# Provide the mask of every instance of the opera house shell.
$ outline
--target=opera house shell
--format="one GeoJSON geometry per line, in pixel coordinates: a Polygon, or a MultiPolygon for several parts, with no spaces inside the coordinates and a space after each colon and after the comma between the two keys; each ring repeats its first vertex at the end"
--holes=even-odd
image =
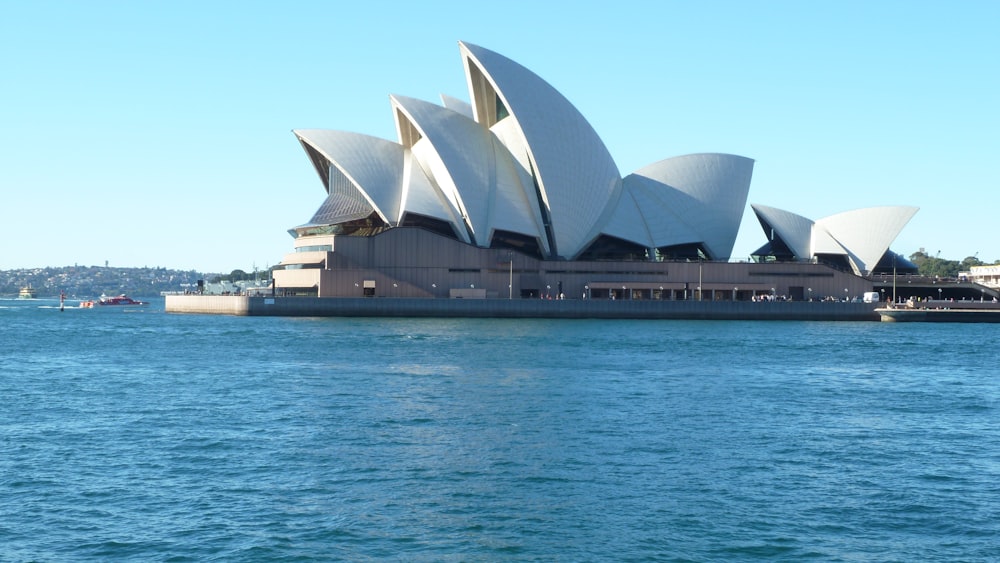
{"type": "MultiPolygon", "coordinates": [[[[735,300],[775,289],[780,280],[764,277],[754,279],[746,264],[726,270],[747,201],[754,160],[730,154],[696,154],[666,158],[623,176],[601,138],[581,114],[562,94],[530,70],[497,53],[470,43],[458,42],[471,103],[443,94],[439,104],[394,94],[388,99],[398,138],[389,140],[357,133],[318,129],[293,130],[324,185],[326,198],[308,222],[291,230],[296,247],[274,271],[274,282],[284,295],[410,297],[536,297],[686,299],[726,295],[735,300]]],[[[828,222],[830,236],[805,237],[798,223],[775,211],[766,217],[796,254],[834,245],[862,269],[872,260],[874,246],[850,238],[835,219],[828,222]]]]}
{"type": "MultiPolygon", "coordinates": [[[[909,206],[884,206],[859,209],[833,215],[814,221],[790,212],[752,203],[752,208],[767,236],[769,242],[754,254],[787,260],[811,260],[825,262],[838,267],[851,269],[857,275],[869,275],[877,269],[889,252],[889,246],[919,209],[909,206]]],[[[900,257],[895,258],[910,269],[914,268],[911,263],[900,257]]]]}

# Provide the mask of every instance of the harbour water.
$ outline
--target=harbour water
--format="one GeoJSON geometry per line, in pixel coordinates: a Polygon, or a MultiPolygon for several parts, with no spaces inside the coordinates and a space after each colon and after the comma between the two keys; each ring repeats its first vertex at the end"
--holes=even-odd
{"type": "Polygon", "coordinates": [[[0,300],[0,560],[389,560],[730,561],[736,560],[973,561],[1000,559],[1000,391],[998,325],[818,322],[275,318],[164,314],[162,299],[145,308],[59,311],[58,301],[0,300]]]}

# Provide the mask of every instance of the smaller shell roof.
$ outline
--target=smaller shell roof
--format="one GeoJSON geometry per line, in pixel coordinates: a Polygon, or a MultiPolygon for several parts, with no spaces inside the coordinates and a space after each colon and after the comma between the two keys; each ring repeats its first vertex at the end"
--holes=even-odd
{"type": "MultiPolygon", "coordinates": [[[[675,189],[649,177],[637,174],[631,174],[624,179],[624,193],[618,207],[628,209],[629,203],[626,194],[633,200],[641,221],[642,232],[651,247],[661,247],[699,243],[704,239],[696,228],[691,225],[677,213],[672,204],[677,199],[682,196],[675,189]]],[[[625,235],[628,229],[636,229],[639,225],[622,225],[622,222],[635,222],[627,215],[622,215],[621,210],[616,208],[616,214],[605,230],[606,233],[637,242],[642,242],[625,235]]]]}
{"type": "Polygon", "coordinates": [[[756,204],[751,204],[752,209],[762,225],[768,240],[772,240],[772,229],[774,235],[779,238],[785,243],[795,256],[804,259],[812,257],[812,233],[813,221],[798,214],[772,207],[756,204]]]}
{"type": "Polygon", "coordinates": [[[867,272],[874,270],[878,262],[901,231],[918,210],[915,206],[881,206],[864,208],[840,213],[818,220],[816,224],[824,229],[843,246],[847,249],[858,271],[867,272]]]}
{"type": "MultiPolygon", "coordinates": [[[[660,186],[652,192],[660,203],[658,209],[647,205],[640,206],[650,225],[650,231],[656,233],[654,223],[666,221],[681,222],[698,234],[694,242],[701,242],[714,259],[728,259],[732,252],[746,204],[754,163],[752,159],[731,154],[703,153],[665,159],[642,168],[627,177],[625,181],[648,187],[660,186]],[[639,178],[644,178],[644,182],[634,182],[639,178]]],[[[656,242],[656,246],[680,243],[665,240],[656,242]]]]}
{"type": "Polygon", "coordinates": [[[621,196],[618,203],[615,207],[615,212],[603,230],[604,234],[639,244],[648,248],[656,246],[646,221],[642,214],[640,205],[637,201],[637,187],[628,185],[627,179],[621,196]]]}
{"type": "Polygon", "coordinates": [[[301,142],[312,147],[341,172],[364,196],[386,222],[392,225],[398,216],[401,195],[404,151],[402,145],[381,138],[355,133],[321,129],[297,129],[292,131],[301,142]]]}
{"type": "Polygon", "coordinates": [[[839,213],[814,221],[790,212],[757,204],[751,206],[766,232],[771,228],[798,258],[807,259],[819,254],[847,254],[856,273],[863,274],[872,271],[902,229],[919,209],[911,206],[876,206],[839,213]]]}

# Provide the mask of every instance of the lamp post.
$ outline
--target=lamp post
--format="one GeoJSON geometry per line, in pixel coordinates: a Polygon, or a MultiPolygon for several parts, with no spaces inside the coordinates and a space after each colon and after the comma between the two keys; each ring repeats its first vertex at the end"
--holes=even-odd
{"type": "Polygon", "coordinates": [[[811,295],[812,291],[811,287],[807,289],[809,297],[809,301],[812,302],[812,298],[811,295]]]}
{"type": "Polygon", "coordinates": [[[737,299],[737,297],[738,287],[734,287],[733,292],[733,299],[731,299],[735,302],[737,299]]]}
{"type": "Polygon", "coordinates": [[[847,288],[845,288],[845,302],[848,302],[849,300],[849,289],[847,288]]]}
{"type": "Polygon", "coordinates": [[[942,288],[939,287],[938,289],[939,297],[939,301],[941,300],[942,296],[942,288]]]}
{"type": "Polygon", "coordinates": [[[897,297],[896,284],[897,282],[896,277],[897,273],[896,268],[896,257],[895,253],[892,254],[893,264],[893,279],[892,294],[892,298],[894,305],[897,301],[897,297]]]}
{"type": "Polygon", "coordinates": [[[513,253],[509,251],[508,255],[509,263],[509,300],[513,299],[512,298],[512,283],[513,261],[513,253]]]}

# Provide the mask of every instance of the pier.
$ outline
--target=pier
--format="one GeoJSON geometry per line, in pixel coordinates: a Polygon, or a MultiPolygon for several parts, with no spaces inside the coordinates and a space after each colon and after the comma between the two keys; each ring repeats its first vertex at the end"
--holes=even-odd
{"type": "Polygon", "coordinates": [[[645,319],[756,320],[869,321],[879,321],[880,317],[875,311],[878,303],[805,301],[754,302],[748,301],[646,300],[604,300],[592,299],[560,300],[528,299],[438,299],[416,298],[345,298],[238,296],[167,295],[165,312],[253,316],[373,317],[482,318],[645,319]]]}
{"type": "Polygon", "coordinates": [[[961,323],[1000,323],[1000,303],[993,301],[980,301],[928,300],[921,302],[908,301],[905,305],[895,307],[879,308],[875,310],[882,322],[938,322],[961,323]]]}

